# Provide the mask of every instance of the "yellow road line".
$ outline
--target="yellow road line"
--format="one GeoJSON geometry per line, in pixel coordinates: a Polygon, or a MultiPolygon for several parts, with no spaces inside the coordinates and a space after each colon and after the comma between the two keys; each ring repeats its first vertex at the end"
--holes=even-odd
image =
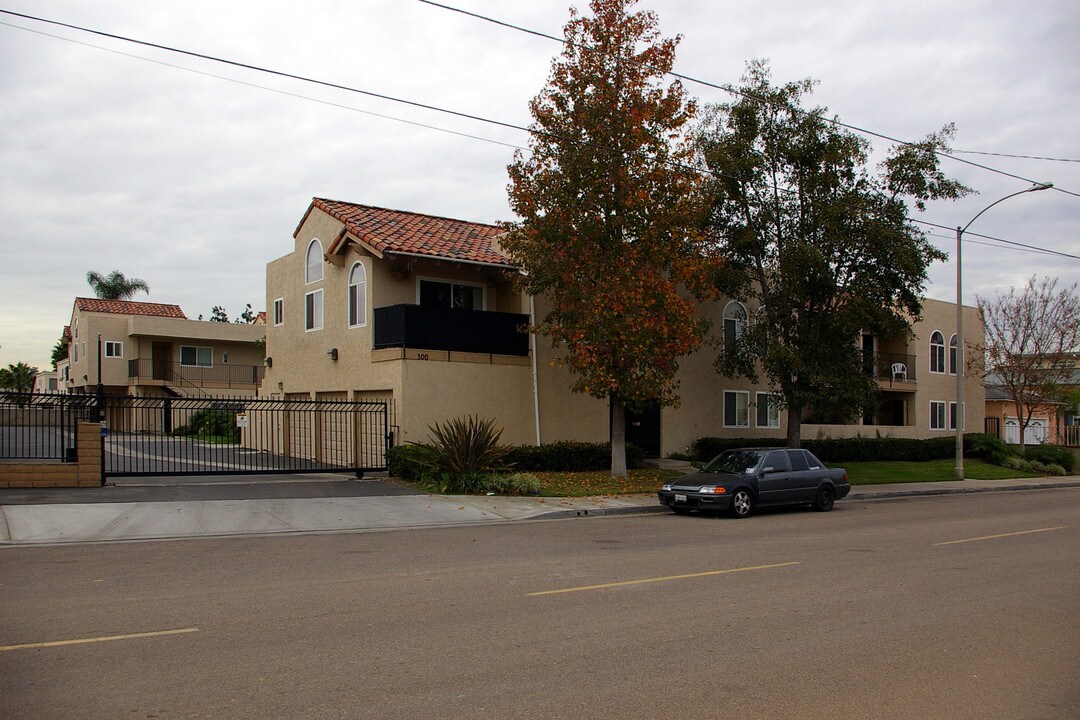
{"type": "Polygon", "coordinates": [[[183,628],[178,629],[138,633],[66,640],[32,643],[4,646],[0,646],[0,652],[23,649],[52,647],[101,642],[182,634],[198,632],[200,628],[183,628]]]}
{"type": "Polygon", "coordinates": [[[528,596],[541,596],[602,589],[683,579],[695,578],[749,571],[792,566],[800,563],[797,562],[789,562],[756,566],[677,575],[624,581],[601,584],[528,593],[528,596]]]}
{"type": "Polygon", "coordinates": [[[1031,530],[1000,534],[972,538],[943,542],[933,544],[939,546],[957,544],[985,540],[1024,535],[1065,529],[1067,526],[1056,526],[1031,530]]]}

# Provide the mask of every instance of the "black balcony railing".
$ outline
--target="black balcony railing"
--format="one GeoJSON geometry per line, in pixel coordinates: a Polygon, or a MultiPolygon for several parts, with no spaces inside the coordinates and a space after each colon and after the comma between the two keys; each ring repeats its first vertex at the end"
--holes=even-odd
{"type": "Polygon", "coordinates": [[[175,362],[144,358],[128,360],[128,379],[159,380],[179,386],[197,388],[207,385],[230,388],[255,386],[261,383],[266,368],[260,365],[219,364],[212,366],[190,366],[175,362]]]}
{"type": "Polygon", "coordinates": [[[528,336],[525,331],[530,317],[524,314],[431,307],[407,304],[401,304],[374,309],[374,349],[398,347],[463,352],[527,356],[529,351],[528,336]]]}
{"type": "Polygon", "coordinates": [[[864,353],[864,367],[867,373],[872,375],[877,379],[895,382],[905,382],[914,383],[916,379],[916,356],[896,353],[879,353],[864,353]]]}

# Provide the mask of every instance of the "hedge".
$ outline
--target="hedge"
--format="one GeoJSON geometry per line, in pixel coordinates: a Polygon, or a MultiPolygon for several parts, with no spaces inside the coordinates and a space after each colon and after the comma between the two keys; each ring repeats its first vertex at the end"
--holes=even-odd
{"type": "MultiPolygon", "coordinates": [[[[546,471],[565,472],[609,470],[611,463],[611,452],[609,443],[590,443],[566,441],[534,446],[512,446],[504,459],[509,469],[518,472],[541,472],[546,471]]],[[[389,449],[387,453],[388,472],[392,476],[412,480],[419,480],[427,472],[417,458],[417,444],[407,444],[389,449]]],[[[627,443],[627,467],[634,468],[641,466],[644,456],[644,449],[627,443]]]]}
{"type": "MultiPolygon", "coordinates": [[[[955,435],[949,435],[930,439],[886,438],[861,438],[802,439],[801,446],[826,463],[871,461],[922,461],[955,458],[955,435]]],[[[692,451],[696,459],[706,461],[726,450],[744,447],[786,447],[786,438],[727,438],[703,437],[693,442],[692,451]]],[[[982,454],[977,450],[973,452],[972,444],[981,434],[970,433],[964,435],[964,456],[977,456],[982,454]]],[[[980,443],[974,443],[977,449],[980,443]]]]}

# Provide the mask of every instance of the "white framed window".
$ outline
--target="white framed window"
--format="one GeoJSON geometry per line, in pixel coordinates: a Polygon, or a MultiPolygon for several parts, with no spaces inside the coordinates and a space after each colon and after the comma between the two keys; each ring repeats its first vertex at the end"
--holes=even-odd
{"type": "Polygon", "coordinates": [[[760,428],[780,428],[779,397],[775,394],[763,392],[757,392],[755,401],[756,407],[756,426],[760,428]]]}
{"type": "Polygon", "coordinates": [[[115,341],[104,341],[104,356],[108,358],[123,358],[123,343],[115,341]]]}
{"type": "Polygon", "coordinates": [[[742,427],[749,427],[749,391],[724,391],[724,409],[723,426],[735,428],[742,427]]]}
{"type": "Polygon", "coordinates": [[[958,336],[954,334],[950,337],[949,350],[949,373],[954,375],[957,374],[958,360],[958,336]]]}
{"type": "MultiPolygon", "coordinates": [[[[957,421],[956,412],[956,402],[954,401],[949,402],[949,429],[955,431],[957,426],[956,425],[957,421]]],[[[961,416],[960,420],[961,424],[961,429],[963,430],[966,423],[964,415],[966,411],[966,404],[961,404],[961,416]]]]}
{"type": "Polygon", "coordinates": [[[213,350],[209,347],[185,346],[180,346],[180,362],[182,366],[199,367],[213,367],[213,350]]]}
{"type": "Polygon", "coordinates": [[[930,430],[946,430],[946,403],[942,401],[930,401],[930,430]]]}
{"type": "Polygon", "coordinates": [[[946,373],[945,360],[945,348],[943,335],[938,331],[934,331],[931,336],[930,341],[930,373],[946,373]]]}
{"type": "Polygon", "coordinates": [[[321,289],[305,294],[305,331],[314,331],[323,329],[323,291],[321,289]]]}
{"type": "Polygon", "coordinates": [[[348,325],[351,328],[366,326],[366,271],[362,263],[357,262],[350,269],[347,299],[348,309],[348,325]]]}
{"type": "Polygon", "coordinates": [[[283,305],[284,303],[283,298],[278,298],[273,301],[273,324],[276,326],[280,326],[284,324],[284,312],[283,305]]]}
{"type": "Polygon", "coordinates": [[[323,280],[323,252],[321,244],[318,239],[313,239],[309,244],[306,252],[305,271],[305,283],[308,284],[323,280]]]}
{"type": "Polygon", "coordinates": [[[73,335],[76,340],[78,337],[78,331],[79,321],[77,318],[74,322],[73,327],[73,335]]]}
{"type": "Polygon", "coordinates": [[[420,279],[418,285],[418,304],[427,307],[442,307],[446,308],[484,310],[484,286],[477,284],[438,280],[420,279]]]}
{"type": "Polygon", "coordinates": [[[725,347],[729,352],[734,350],[737,340],[742,334],[745,329],[748,316],[745,307],[740,303],[736,301],[731,301],[725,307],[723,315],[724,335],[724,339],[725,347]]]}
{"type": "Polygon", "coordinates": [[[72,363],[79,363],[79,343],[73,343],[73,358],[72,363]]]}

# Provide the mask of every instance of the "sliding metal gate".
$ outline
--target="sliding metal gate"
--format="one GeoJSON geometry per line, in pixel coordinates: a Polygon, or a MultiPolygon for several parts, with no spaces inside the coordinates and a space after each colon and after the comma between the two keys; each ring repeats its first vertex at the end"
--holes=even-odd
{"type": "Polygon", "coordinates": [[[386,470],[386,451],[390,437],[386,402],[244,398],[193,398],[106,396],[103,417],[108,430],[104,443],[105,476],[305,473],[310,472],[351,472],[359,477],[366,471],[386,470]]]}

